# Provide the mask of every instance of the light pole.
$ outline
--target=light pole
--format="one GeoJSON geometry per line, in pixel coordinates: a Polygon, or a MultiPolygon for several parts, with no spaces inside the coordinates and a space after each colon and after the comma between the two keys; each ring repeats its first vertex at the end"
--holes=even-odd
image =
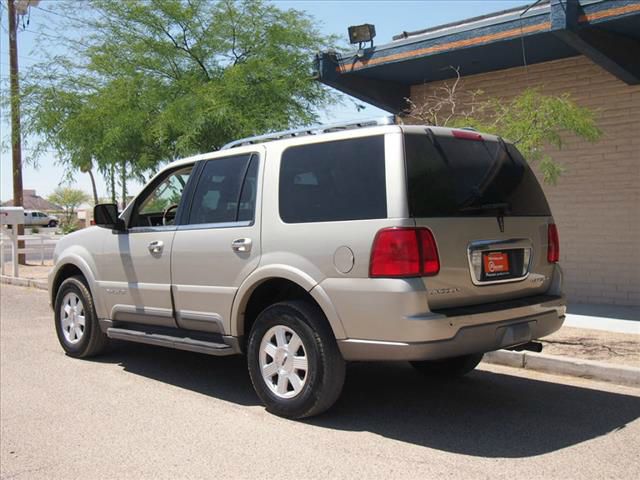
{"type": "MultiPolygon", "coordinates": [[[[10,72],[11,128],[12,159],[13,175],[13,206],[23,206],[22,156],[21,147],[20,118],[20,101],[17,38],[17,15],[15,7],[14,0],[7,0],[8,6],[9,40],[10,72]]],[[[26,257],[24,253],[18,254],[18,263],[24,265],[26,262],[26,257]]],[[[16,226],[18,235],[24,235],[24,225],[16,226]]],[[[19,241],[18,248],[24,248],[24,241],[19,241]]]]}

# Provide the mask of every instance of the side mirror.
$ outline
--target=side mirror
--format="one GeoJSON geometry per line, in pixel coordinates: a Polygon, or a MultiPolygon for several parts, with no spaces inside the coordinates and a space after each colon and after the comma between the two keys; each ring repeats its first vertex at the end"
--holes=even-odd
{"type": "Polygon", "coordinates": [[[125,231],[125,224],[123,220],[118,217],[118,208],[116,204],[111,203],[109,204],[97,204],[94,208],[94,219],[95,225],[106,228],[119,231],[125,231]]]}

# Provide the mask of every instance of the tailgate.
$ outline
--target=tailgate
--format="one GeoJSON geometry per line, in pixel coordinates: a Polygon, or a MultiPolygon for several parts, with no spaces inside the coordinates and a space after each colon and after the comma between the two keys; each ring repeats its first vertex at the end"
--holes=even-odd
{"type": "Polygon", "coordinates": [[[506,300],[519,297],[542,294],[548,290],[553,274],[554,264],[547,263],[547,226],[552,220],[548,217],[503,217],[503,233],[496,217],[476,218],[430,218],[416,219],[416,225],[429,228],[434,234],[440,259],[440,272],[434,277],[422,277],[429,297],[428,301],[431,309],[447,308],[506,300]]]}
{"type": "Polygon", "coordinates": [[[555,266],[547,261],[548,225],[554,222],[544,194],[532,170],[516,148],[497,137],[468,131],[429,128],[423,133],[405,133],[404,138],[409,216],[420,226],[427,227],[433,232],[439,253],[440,273],[423,279],[428,290],[429,304],[432,309],[453,307],[499,301],[544,293],[549,287],[555,266]]]}

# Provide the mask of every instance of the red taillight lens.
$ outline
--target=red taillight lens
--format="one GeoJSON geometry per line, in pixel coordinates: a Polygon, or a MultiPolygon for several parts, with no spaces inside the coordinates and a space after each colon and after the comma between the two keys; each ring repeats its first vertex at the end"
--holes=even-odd
{"type": "Polygon", "coordinates": [[[433,235],[428,229],[422,228],[400,227],[393,227],[380,230],[375,237],[372,249],[370,265],[370,277],[404,277],[427,276],[437,274],[440,268],[437,249],[433,235]]]}
{"type": "Polygon", "coordinates": [[[455,138],[469,140],[479,141],[483,141],[483,138],[481,134],[472,131],[464,130],[452,130],[452,134],[455,138]]]}
{"type": "Polygon", "coordinates": [[[437,248],[435,239],[431,231],[425,228],[417,229],[421,244],[422,262],[422,274],[425,276],[431,276],[435,275],[439,272],[440,266],[437,248]]]}
{"type": "Polygon", "coordinates": [[[547,254],[548,262],[555,263],[559,261],[559,239],[558,232],[557,228],[555,224],[548,224],[548,249],[547,254]]]}

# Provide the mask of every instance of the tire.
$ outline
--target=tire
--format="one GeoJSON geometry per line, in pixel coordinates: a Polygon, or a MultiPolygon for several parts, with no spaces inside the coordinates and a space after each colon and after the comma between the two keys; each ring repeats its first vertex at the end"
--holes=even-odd
{"type": "Polygon", "coordinates": [[[85,358],[100,354],[107,348],[109,341],[105,333],[101,331],[98,321],[92,296],[82,277],[74,276],[63,281],[56,294],[54,311],[56,332],[60,343],[65,352],[70,356],[78,358],[85,358]]]}
{"type": "Polygon", "coordinates": [[[267,411],[279,416],[291,419],[299,419],[320,414],[332,406],[340,395],[344,383],[345,373],[345,362],[338,348],[336,341],[323,313],[317,306],[304,301],[286,301],[269,306],[258,315],[249,335],[247,350],[249,372],[255,391],[266,407],[267,411]],[[263,368],[268,369],[272,374],[263,375],[263,368]]]}
{"type": "Polygon", "coordinates": [[[51,220],[49,221],[47,226],[50,228],[58,227],[57,226],[57,222],[55,220],[51,220]]]}
{"type": "Polygon", "coordinates": [[[416,361],[410,362],[415,369],[427,376],[439,378],[453,378],[463,376],[475,369],[482,359],[484,354],[473,354],[450,358],[440,360],[422,361],[416,361]]]}

